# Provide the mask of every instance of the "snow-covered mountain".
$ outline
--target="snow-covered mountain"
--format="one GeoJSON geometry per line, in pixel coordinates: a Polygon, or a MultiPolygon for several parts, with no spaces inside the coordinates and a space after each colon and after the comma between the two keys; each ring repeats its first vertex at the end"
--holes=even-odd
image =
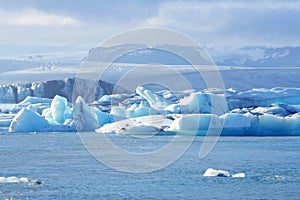
{"type": "Polygon", "coordinates": [[[226,66],[232,66],[263,67],[300,67],[300,47],[281,47],[277,48],[255,47],[246,47],[241,49],[217,51],[213,49],[208,50],[213,58],[217,65],[226,66]]]}
{"type": "MultiPolygon", "coordinates": [[[[235,49],[229,48],[220,49],[210,48],[204,48],[218,66],[228,66],[251,67],[300,67],[300,47],[280,47],[276,48],[258,47],[244,47],[235,49]]],[[[107,47],[97,47],[89,52],[96,51],[102,58],[106,57],[102,55],[113,53],[118,54],[118,53],[133,47],[138,50],[133,51],[129,51],[118,58],[115,62],[125,63],[148,64],[157,63],[171,65],[185,65],[190,64],[185,59],[171,52],[161,50],[162,45],[151,48],[145,46],[133,44],[126,44],[126,45],[107,47]]],[[[178,51],[186,52],[188,55],[199,56],[199,49],[197,48],[185,46],[171,46],[178,51]]],[[[110,60],[103,60],[104,62],[110,60]]]]}

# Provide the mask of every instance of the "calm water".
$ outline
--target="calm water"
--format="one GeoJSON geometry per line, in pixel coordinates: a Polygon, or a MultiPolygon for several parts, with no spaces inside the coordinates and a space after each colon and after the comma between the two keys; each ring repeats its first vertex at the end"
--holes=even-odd
{"type": "MultiPolygon", "coordinates": [[[[198,159],[199,149],[204,137],[197,137],[191,147],[181,158],[171,165],[161,170],[152,173],[136,174],[124,173],[109,168],[99,162],[90,155],[82,144],[77,134],[73,133],[8,134],[4,133],[0,135],[0,176],[7,176],[28,177],[34,179],[39,179],[43,181],[43,185],[29,185],[25,183],[0,183],[0,199],[8,198],[13,199],[298,199],[300,195],[300,137],[221,137],[213,150],[205,159],[198,159]],[[208,167],[226,170],[233,173],[244,172],[247,177],[239,179],[215,177],[203,177],[202,175],[208,167]]],[[[155,136],[135,143],[136,148],[150,148],[162,145],[170,141],[173,136],[155,136]]],[[[112,141],[125,146],[139,139],[129,136],[119,136],[109,135],[112,141]]]]}

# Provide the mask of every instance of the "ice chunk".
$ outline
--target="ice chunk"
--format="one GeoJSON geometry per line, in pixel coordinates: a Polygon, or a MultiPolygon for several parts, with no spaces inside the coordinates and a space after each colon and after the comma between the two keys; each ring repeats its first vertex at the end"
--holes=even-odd
{"type": "Polygon", "coordinates": [[[232,178],[244,178],[245,177],[245,173],[239,173],[232,175],[232,178]]]}
{"type": "Polygon", "coordinates": [[[75,127],[74,126],[54,125],[49,124],[47,120],[36,112],[28,108],[24,108],[16,114],[9,127],[9,132],[46,132],[51,131],[56,132],[60,132],[75,131],[75,127]]]}
{"type": "Polygon", "coordinates": [[[141,101],[143,102],[140,102],[139,106],[135,106],[137,105],[135,104],[131,107],[128,110],[128,118],[134,118],[144,116],[153,115],[162,114],[163,112],[149,107],[148,103],[141,101]]]}
{"type": "Polygon", "coordinates": [[[230,173],[227,171],[221,170],[217,170],[212,168],[208,168],[203,175],[203,176],[212,177],[230,177],[230,173]]]}
{"type": "Polygon", "coordinates": [[[287,105],[292,104],[296,104],[294,105],[300,104],[300,88],[274,88],[270,89],[262,88],[253,88],[253,89],[246,91],[239,92],[237,91],[231,93],[227,93],[227,99],[228,105],[230,109],[246,107],[265,107],[276,104],[285,104],[287,105]]]}
{"type": "Polygon", "coordinates": [[[59,124],[63,124],[64,123],[66,119],[65,116],[65,112],[67,105],[67,99],[58,95],[56,95],[52,101],[51,106],[51,111],[53,119],[53,120],[59,124]]]}
{"type": "Polygon", "coordinates": [[[36,179],[30,179],[26,177],[22,177],[20,178],[13,176],[9,177],[0,177],[0,184],[7,183],[26,183],[30,185],[40,185],[44,182],[43,181],[36,179]]]}
{"type": "Polygon", "coordinates": [[[168,105],[173,104],[170,101],[161,96],[160,96],[149,90],[148,90],[141,86],[140,86],[136,88],[136,93],[142,97],[147,100],[151,107],[151,108],[158,109],[163,109],[167,107],[168,105]]]}
{"type": "Polygon", "coordinates": [[[263,114],[265,115],[261,115],[257,116],[253,121],[252,119],[251,129],[251,133],[255,135],[278,135],[282,134],[284,135],[288,135],[291,133],[293,126],[290,126],[290,125],[284,117],[282,117],[270,114],[263,114]]]}
{"type": "Polygon", "coordinates": [[[251,113],[256,114],[264,114],[266,113],[274,115],[283,116],[287,116],[291,114],[292,113],[287,110],[287,109],[282,106],[278,105],[270,107],[258,107],[252,110],[251,109],[251,113]]]}
{"type": "Polygon", "coordinates": [[[126,94],[113,94],[109,95],[104,95],[97,101],[93,102],[93,104],[95,104],[104,106],[111,105],[109,106],[113,105],[117,105],[123,101],[131,97],[132,97],[132,95],[126,94]]]}
{"type": "Polygon", "coordinates": [[[180,117],[174,120],[168,130],[171,131],[179,131],[198,130],[207,130],[210,128],[215,129],[222,128],[223,126],[223,120],[217,117],[219,116],[212,114],[191,114],[189,115],[183,115],[180,117]]]}
{"type": "Polygon", "coordinates": [[[49,127],[49,124],[47,120],[46,120],[41,116],[37,113],[27,108],[23,108],[20,112],[18,112],[11,123],[9,127],[9,132],[29,132],[40,131],[44,129],[45,128],[49,127]]]}
{"type": "Polygon", "coordinates": [[[43,110],[42,114],[49,123],[53,125],[63,125],[67,119],[73,118],[72,117],[72,109],[69,107],[67,107],[68,103],[66,98],[58,95],[56,95],[52,101],[51,103],[51,107],[43,110]]]}
{"type": "Polygon", "coordinates": [[[150,116],[146,116],[135,118],[123,120],[108,124],[107,124],[100,128],[96,130],[96,132],[101,133],[130,133],[148,134],[149,132],[153,132],[162,131],[164,128],[169,127],[172,122],[172,120],[166,118],[165,116],[161,115],[148,115],[150,116]]]}
{"type": "Polygon", "coordinates": [[[195,93],[191,93],[190,96],[184,98],[179,101],[179,104],[181,109],[181,113],[187,114],[188,113],[202,113],[206,114],[211,113],[217,115],[221,115],[227,112],[227,109],[225,105],[225,97],[221,95],[211,94],[205,94],[201,92],[197,92],[195,93]]]}
{"type": "Polygon", "coordinates": [[[103,112],[100,110],[96,108],[93,108],[95,112],[97,117],[98,123],[100,127],[104,125],[105,124],[114,122],[114,120],[112,116],[113,115],[111,115],[108,113],[103,112]]]}
{"type": "Polygon", "coordinates": [[[223,170],[219,170],[211,168],[208,168],[203,175],[203,176],[210,177],[226,177],[239,178],[243,178],[245,177],[245,173],[239,173],[232,175],[227,171],[223,170]]]}
{"type": "Polygon", "coordinates": [[[248,117],[250,116],[245,114],[231,113],[227,113],[221,116],[220,117],[220,118],[224,118],[224,128],[249,128],[251,125],[251,117],[248,117]]]}
{"type": "Polygon", "coordinates": [[[97,128],[99,128],[98,120],[97,115],[95,109],[92,108],[87,105],[84,100],[81,96],[78,96],[75,102],[74,109],[73,117],[74,119],[74,123],[78,131],[93,131],[97,128]]]}
{"type": "Polygon", "coordinates": [[[125,108],[121,107],[117,106],[119,107],[112,107],[110,113],[112,115],[113,115],[115,120],[117,121],[125,119],[128,117],[128,112],[125,108]]]}
{"type": "Polygon", "coordinates": [[[30,104],[36,104],[40,103],[51,104],[52,100],[53,99],[45,98],[37,97],[27,96],[24,100],[19,103],[19,105],[22,105],[26,106],[30,104]]]}

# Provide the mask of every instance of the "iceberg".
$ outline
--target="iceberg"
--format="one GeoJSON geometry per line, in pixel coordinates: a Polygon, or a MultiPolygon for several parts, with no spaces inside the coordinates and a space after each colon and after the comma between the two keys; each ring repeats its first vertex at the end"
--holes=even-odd
{"type": "Polygon", "coordinates": [[[67,117],[66,114],[70,110],[67,110],[67,99],[58,95],[56,95],[52,101],[51,103],[51,107],[47,109],[43,110],[42,116],[45,116],[46,120],[51,124],[56,125],[61,125],[65,122],[67,117]]]}
{"type": "Polygon", "coordinates": [[[203,176],[210,177],[223,177],[240,178],[245,178],[245,173],[239,173],[231,175],[228,171],[223,170],[219,170],[211,168],[208,168],[203,175],[203,176]]]}
{"type": "Polygon", "coordinates": [[[74,109],[73,117],[74,119],[74,123],[78,131],[93,131],[99,127],[97,115],[95,110],[87,105],[84,100],[81,96],[78,96],[75,102],[74,109]]]}
{"type": "Polygon", "coordinates": [[[16,114],[9,127],[9,132],[66,132],[75,131],[75,128],[71,126],[57,125],[52,125],[42,116],[31,108],[27,107],[25,108],[24,108],[16,114]]]}
{"type": "Polygon", "coordinates": [[[100,110],[94,107],[95,108],[93,108],[96,114],[97,118],[98,124],[100,127],[108,123],[110,123],[114,122],[114,120],[113,116],[108,113],[104,112],[103,112],[100,110]]]}
{"type": "Polygon", "coordinates": [[[223,121],[217,115],[211,114],[189,114],[185,115],[182,115],[178,118],[173,121],[168,131],[186,131],[203,130],[207,130],[210,128],[214,129],[218,129],[222,128],[223,124],[223,121]]]}
{"type": "Polygon", "coordinates": [[[222,170],[217,170],[212,168],[208,168],[203,175],[203,176],[210,177],[230,177],[230,173],[228,171],[222,170]]]}
{"type": "Polygon", "coordinates": [[[130,133],[131,134],[149,134],[158,133],[169,127],[172,122],[172,120],[167,118],[163,115],[151,115],[149,116],[145,116],[134,118],[122,120],[111,123],[106,124],[98,129],[96,129],[96,132],[101,133],[109,133],[126,134],[130,133]]]}
{"type": "Polygon", "coordinates": [[[9,126],[9,132],[24,132],[65,131],[95,131],[103,133],[107,133],[111,132],[118,133],[147,134],[151,132],[158,132],[168,134],[187,134],[194,133],[198,135],[207,135],[208,130],[212,130],[221,131],[221,136],[259,136],[300,135],[300,95],[300,89],[292,88],[254,89],[247,91],[240,92],[233,89],[227,89],[225,92],[217,89],[209,89],[201,91],[173,91],[163,90],[155,92],[140,86],[138,86],[135,94],[115,94],[102,96],[98,101],[88,104],[82,97],[78,96],[74,104],[69,103],[67,98],[62,96],[57,95],[52,99],[36,97],[28,97],[18,104],[14,104],[0,107],[4,110],[0,116],[0,126],[9,126]],[[145,121],[154,119],[155,125],[145,121]],[[226,99],[229,106],[218,106],[225,104],[226,99]],[[268,97],[263,95],[271,95],[268,97]]]}
{"type": "Polygon", "coordinates": [[[20,112],[18,112],[12,121],[9,127],[9,132],[40,132],[50,127],[50,125],[46,119],[45,119],[36,112],[32,110],[27,108],[23,108],[20,112]]]}
{"type": "Polygon", "coordinates": [[[140,86],[136,88],[136,93],[148,101],[148,102],[151,107],[151,108],[158,109],[163,109],[167,107],[167,106],[171,104],[171,102],[163,97],[156,94],[150,90],[147,89],[141,86],[140,86]]]}
{"type": "Polygon", "coordinates": [[[43,181],[36,179],[30,179],[26,177],[20,177],[20,178],[13,176],[9,176],[11,177],[0,177],[0,184],[9,183],[26,183],[30,185],[39,185],[43,184],[43,181]]]}
{"type": "Polygon", "coordinates": [[[183,113],[200,113],[205,114],[212,113],[218,115],[226,113],[226,107],[224,111],[222,107],[223,106],[218,107],[218,105],[222,105],[224,104],[225,106],[225,99],[223,95],[215,94],[207,94],[200,92],[195,92],[197,93],[192,93],[187,97],[180,100],[179,104],[183,113]]]}
{"type": "Polygon", "coordinates": [[[201,135],[206,134],[207,129],[221,129],[222,131],[221,135],[225,136],[269,136],[292,135],[300,135],[300,114],[295,114],[290,116],[284,117],[279,116],[270,114],[256,115],[252,114],[249,112],[244,114],[232,113],[227,113],[223,115],[219,116],[211,114],[192,114],[182,115],[174,120],[170,126],[166,131],[175,131],[179,132],[192,131],[198,131],[197,135],[201,135]]]}
{"type": "Polygon", "coordinates": [[[233,175],[232,174],[232,178],[245,178],[246,174],[245,176],[245,173],[238,173],[233,175]]]}

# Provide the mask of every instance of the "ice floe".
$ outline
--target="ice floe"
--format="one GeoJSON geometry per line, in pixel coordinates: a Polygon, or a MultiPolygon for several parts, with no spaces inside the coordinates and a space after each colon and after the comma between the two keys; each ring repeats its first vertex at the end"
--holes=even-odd
{"type": "Polygon", "coordinates": [[[219,170],[211,168],[208,168],[203,175],[203,176],[210,177],[223,177],[240,178],[245,178],[245,173],[241,173],[233,174],[232,175],[227,171],[223,170],[219,170]]]}
{"type": "Polygon", "coordinates": [[[25,177],[20,177],[20,178],[13,176],[9,176],[11,177],[0,177],[0,184],[13,183],[25,183],[31,185],[39,185],[43,184],[43,181],[36,179],[32,179],[25,177]]]}

